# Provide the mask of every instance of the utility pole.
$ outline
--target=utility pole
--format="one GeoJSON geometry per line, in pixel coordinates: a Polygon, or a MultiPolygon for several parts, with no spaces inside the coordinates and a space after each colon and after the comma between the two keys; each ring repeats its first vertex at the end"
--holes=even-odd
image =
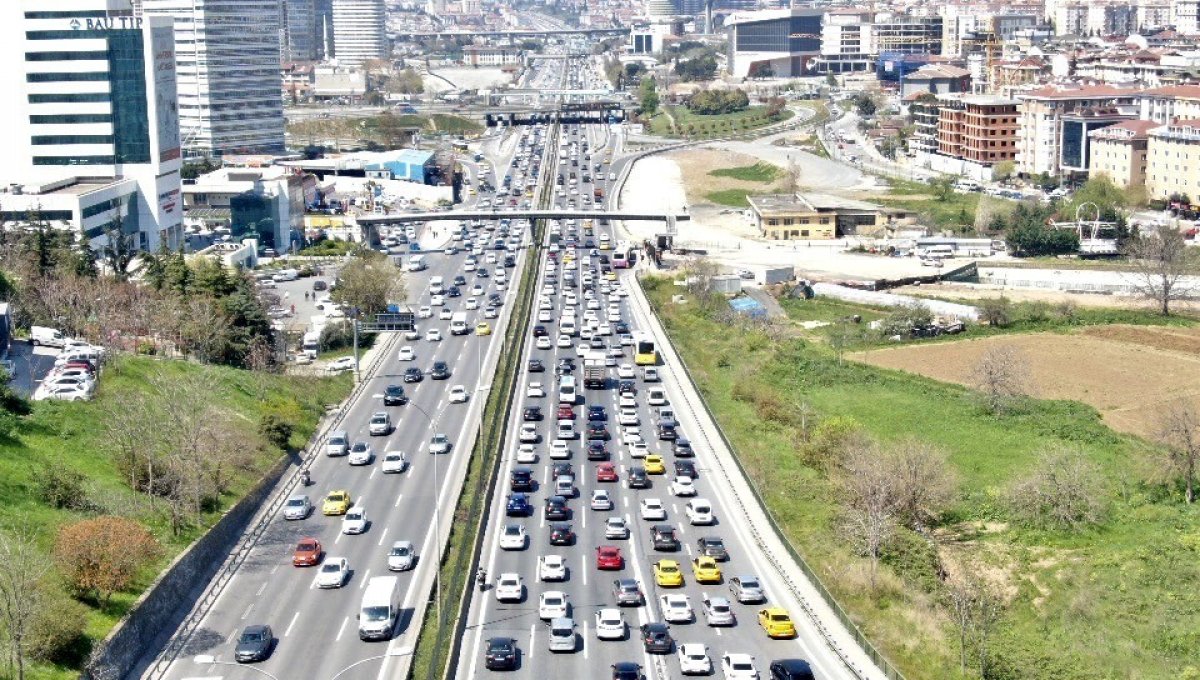
{"type": "Polygon", "coordinates": [[[359,323],[360,309],[354,306],[351,313],[353,334],[353,349],[354,367],[355,383],[359,382],[361,378],[359,358],[359,323]]]}

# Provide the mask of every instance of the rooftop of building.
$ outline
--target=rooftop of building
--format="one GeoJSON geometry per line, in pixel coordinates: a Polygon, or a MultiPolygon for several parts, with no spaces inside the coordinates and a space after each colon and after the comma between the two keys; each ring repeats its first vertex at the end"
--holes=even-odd
{"type": "Polygon", "coordinates": [[[1126,120],[1091,132],[1089,136],[1118,139],[1146,139],[1149,131],[1162,125],[1152,120],[1126,120]]]}
{"type": "Polygon", "coordinates": [[[130,179],[122,179],[107,177],[65,177],[55,180],[39,182],[18,183],[4,187],[0,191],[12,195],[54,196],[79,196],[120,184],[134,181],[130,179]]]}
{"type": "Polygon", "coordinates": [[[970,76],[970,72],[966,69],[949,64],[939,63],[930,63],[921,67],[916,71],[904,78],[909,81],[939,78],[960,78],[970,76]]]}
{"type": "Polygon", "coordinates": [[[1136,87],[1119,87],[1111,85],[1093,84],[1063,84],[1059,85],[1047,85],[1031,90],[1016,93],[1016,97],[1023,99],[1058,100],[1094,99],[1114,97],[1132,97],[1139,94],[1143,91],[1136,87]]]}
{"type": "Polygon", "coordinates": [[[1141,92],[1141,95],[1148,96],[1168,98],[1200,99],[1200,85],[1184,84],[1148,89],[1141,92]]]}
{"type": "Polygon", "coordinates": [[[798,212],[804,211],[812,212],[860,211],[875,212],[882,210],[880,206],[867,202],[833,195],[817,193],[795,193],[793,194],[767,194],[746,197],[753,209],[760,214],[798,212]]]}

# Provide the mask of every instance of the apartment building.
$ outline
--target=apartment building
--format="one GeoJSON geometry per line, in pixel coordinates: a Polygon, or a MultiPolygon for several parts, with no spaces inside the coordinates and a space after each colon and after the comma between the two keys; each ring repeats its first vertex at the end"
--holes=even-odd
{"type": "Polygon", "coordinates": [[[940,99],[932,93],[925,92],[916,94],[907,99],[908,110],[913,122],[914,130],[909,139],[909,148],[918,158],[919,163],[921,157],[936,153],[938,148],[938,122],[940,111],[943,105],[940,99]]]}
{"type": "Polygon", "coordinates": [[[1089,176],[1106,176],[1117,186],[1124,188],[1141,186],[1145,185],[1148,160],[1148,132],[1160,126],[1157,122],[1145,120],[1127,120],[1090,132],[1091,148],[1089,163],[1089,176]]]}
{"type": "Polygon", "coordinates": [[[1193,35],[1200,33],[1200,0],[1171,0],[1171,22],[1177,32],[1184,34],[1193,35]]]}
{"type": "Polygon", "coordinates": [[[1098,107],[1064,113],[1061,119],[1061,139],[1059,161],[1060,172],[1064,178],[1080,179],[1087,175],[1090,167],[1091,141],[1090,133],[1135,118],[1134,108],[1098,107]]]}
{"type": "Polygon", "coordinates": [[[942,171],[961,174],[977,179],[990,179],[995,164],[1014,160],[1016,153],[1017,101],[996,96],[978,95],[956,96],[944,95],[938,99],[942,104],[938,112],[937,135],[937,151],[924,159],[929,167],[942,171]]]}
{"type": "Polygon", "coordinates": [[[874,47],[877,54],[918,54],[941,55],[943,51],[943,21],[941,16],[917,16],[906,14],[898,14],[889,16],[877,16],[874,31],[874,47]]]}
{"type": "Polygon", "coordinates": [[[1174,195],[1188,196],[1188,202],[1194,204],[1200,202],[1200,119],[1175,121],[1148,131],[1146,182],[1148,197],[1152,199],[1167,200],[1174,195]]]}
{"type": "Polygon", "coordinates": [[[818,73],[842,73],[868,71],[873,65],[873,55],[878,54],[874,44],[874,32],[873,13],[868,10],[849,8],[839,8],[825,13],[821,29],[821,43],[820,56],[814,63],[814,70],[818,73]]]}
{"type": "Polygon", "coordinates": [[[1137,103],[1139,118],[1165,124],[1177,119],[1200,119],[1200,85],[1179,85],[1143,90],[1138,95],[1137,103]]]}
{"type": "Polygon", "coordinates": [[[1062,139],[1062,118],[1064,114],[1090,108],[1119,107],[1133,107],[1139,90],[1105,85],[1063,87],[1049,86],[1014,94],[1018,101],[1017,168],[1019,173],[1026,176],[1044,174],[1059,177],[1062,139]]]}
{"type": "Polygon", "coordinates": [[[389,51],[385,29],[386,12],[383,0],[333,0],[332,11],[334,49],[339,65],[351,68],[356,68],[371,60],[382,59],[388,57],[389,51]]]}

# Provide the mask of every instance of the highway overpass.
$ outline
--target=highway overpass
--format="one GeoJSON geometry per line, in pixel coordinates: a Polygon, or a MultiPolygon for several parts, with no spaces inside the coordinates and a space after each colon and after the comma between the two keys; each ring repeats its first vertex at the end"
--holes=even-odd
{"type": "Polygon", "coordinates": [[[618,211],[567,210],[561,209],[537,210],[502,209],[498,210],[468,209],[451,211],[402,213],[387,215],[359,215],[356,219],[358,225],[389,225],[413,222],[423,222],[443,220],[556,219],[598,219],[633,221],[656,221],[665,222],[671,225],[679,221],[690,221],[690,215],[685,213],[677,214],[618,211]]]}

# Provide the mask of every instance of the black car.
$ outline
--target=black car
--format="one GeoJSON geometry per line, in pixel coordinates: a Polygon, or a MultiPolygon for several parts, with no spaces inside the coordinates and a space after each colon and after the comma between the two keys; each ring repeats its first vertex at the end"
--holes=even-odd
{"type": "Polygon", "coordinates": [[[695,464],[689,460],[674,460],[674,467],[676,476],[688,476],[695,480],[698,476],[695,464]]]}
{"type": "Polygon", "coordinates": [[[548,332],[547,328],[543,325],[535,325],[533,329],[533,337],[540,337],[547,336],[548,332]]]}
{"type": "Polygon", "coordinates": [[[466,280],[463,275],[456,275],[453,280],[453,285],[458,286],[466,286],[466,280]]]}
{"type": "Polygon", "coordinates": [[[537,359],[531,359],[528,361],[527,370],[531,373],[535,373],[544,372],[545,370],[544,366],[541,360],[537,359]]]}
{"type": "Polygon", "coordinates": [[[695,454],[689,440],[683,437],[677,437],[674,442],[673,447],[673,454],[677,457],[693,457],[695,454]]]}
{"type": "Polygon", "coordinates": [[[722,538],[709,536],[710,537],[703,537],[697,540],[697,545],[700,555],[710,557],[719,561],[725,561],[729,559],[728,553],[722,538]]]}
{"type": "Polygon", "coordinates": [[[502,306],[503,302],[503,298],[498,293],[494,293],[488,296],[488,300],[489,306],[496,307],[502,306]]]}
{"type": "Polygon", "coordinates": [[[627,478],[629,488],[636,488],[638,489],[651,488],[652,483],[644,467],[640,466],[630,468],[627,478]]]}
{"type": "Polygon", "coordinates": [[[407,403],[408,399],[401,385],[393,384],[386,386],[383,399],[385,406],[403,405],[407,403]]]}
{"type": "Polygon", "coordinates": [[[515,258],[510,255],[504,258],[503,262],[503,266],[507,268],[515,267],[515,258]]]}
{"type": "Polygon", "coordinates": [[[637,391],[635,383],[630,380],[621,380],[618,385],[618,394],[632,394],[636,395],[637,391]]]}
{"type": "Polygon", "coordinates": [[[498,637],[488,639],[485,651],[485,667],[489,670],[515,670],[517,666],[517,649],[515,639],[498,637]]]}
{"type": "Polygon", "coordinates": [[[423,372],[419,368],[411,367],[406,369],[403,375],[403,383],[418,383],[422,381],[424,376],[423,372]]]}
{"type": "Polygon", "coordinates": [[[660,622],[642,624],[641,629],[641,637],[645,652],[659,654],[670,654],[673,649],[673,642],[668,625],[660,622]]]}
{"type": "Polygon", "coordinates": [[[602,422],[607,421],[607,414],[605,408],[599,405],[593,405],[588,407],[587,412],[587,420],[589,421],[602,422]]]}
{"type": "Polygon", "coordinates": [[[447,290],[447,296],[451,298],[456,298],[461,296],[461,291],[457,286],[451,285],[447,290]]]}
{"type": "Polygon", "coordinates": [[[671,420],[672,421],[664,421],[658,424],[657,431],[658,440],[671,441],[678,439],[678,433],[676,427],[675,421],[671,420]]]}
{"type": "Polygon", "coordinates": [[[612,672],[611,680],[644,680],[641,671],[641,666],[633,662],[619,662],[611,666],[612,672]]]}
{"type": "Polygon", "coordinates": [[[478,268],[476,271],[477,278],[488,278],[490,274],[486,268],[478,268]]]}
{"type": "Polygon", "coordinates": [[[553,463],[551,470],[553,479],[561,476],[569,476],[574,480],[575,474],[570,462],[559,461],[553,463]]]}
{"type": "Polygon", "coordinates": [[[575,535],[570,525],[563,523],[558,524],[552,524],[550,529],[549,544],[555,546],[571,546],[575,541],[575,535]]]}
{"type": "Polygon", "coordinates": [[[769,667],[770,676],[770,680],[814,680],[815,677],[808,662],[798,659],[781,659],[772,661],[769,667]]]}
{"type": "Polygon", "coordinates": [[[444,380],[451,377],[451,373],[446,362],[442,361],[435,361],[431,373],[432,380],[444,380]]]}
{"type": "Polygon", "coordinates": [[[327,290],[328,286],[327,282],[323,280],[318,279],[313,282],[313,291],[322,291],[327,290]]]}
{"type": "Polygon", "coordinates": [[[542,421],[544,416],[539,406],[535,406],[525,407],[523,414],[523,420],[527,422],[534,421],[542,421]]]}
{"type": "Polygon", "coordinates": [[[627,334],[630,332],[630,328],[626,322],[617,322],[613,327],[614,333],[618,335],[627,334]]]}
{"type": "Polygon", "coordinates": [[[534,484],[533,473],[529,468],[523,467],[519,467],[512,470],[510,474],[510,489],[513,491],[534,491],[534,484]]]}
{"type": "Polygon", "coordinates": [[[544,515],[545,519],[553,521],[569,520],[570,513],[566,499],[562,496],[555,495],[547,498],[545,502],[544,511],[544,515]]]}
{"type": "Polygon", "coordinates": [[[603,423],[597,423],[593,422],[587,426],[586,437],[589,440],[601,440],[606,441],[611,437],[607,429],[603,423]]]}
{"type": "Polygon", "coordinates": [[[235,658],[237,662],[242,663],[261,661],[266,660],[270,655],[274,642],[273,634],[269,625],[251,625],[244,628],[235,648],[235,658]]]}
{"type": "Polygon", "coordinates": [[[599,442],[594,441],[587,444],[586,455],[587,459],[593,461],[604,461],[609,459],[609,453],[603,444],[599,442]]]}
{"type": "Polygon", "coordinates": [[[649,527],[653,544],[653,548],[657,551],[678,551],[681,546],[674,529],[671,525],[661,524],[649,527]]]}
{"type": "Polygon", "coordinates": [[[565,370],[569,372],[575,370],[575,363],[573,358],[566,357],[559,359],[556,365],[556,369],[561,370],[565,370]]]}

